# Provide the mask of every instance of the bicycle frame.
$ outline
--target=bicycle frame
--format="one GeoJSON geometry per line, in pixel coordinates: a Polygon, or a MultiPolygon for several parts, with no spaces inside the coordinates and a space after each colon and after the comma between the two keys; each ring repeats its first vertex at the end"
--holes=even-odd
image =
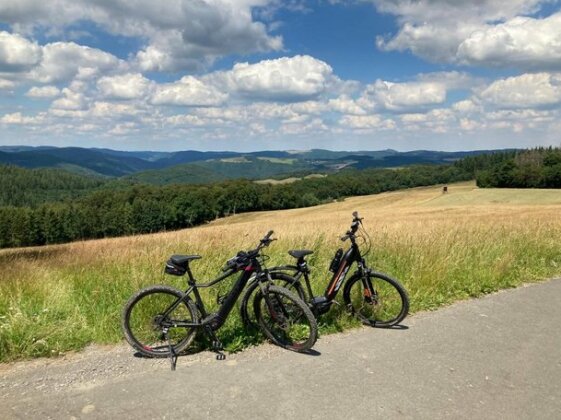
{"type": "Polygon", "coordinates": [[[208,314],[198,289],[211,287],[240,271],[235,269],[230,269],[222,275],[215,279],[207,283],[197,284],[188,265],[187,268],[188,282],[189,286],[182,297],[176,300],[162,315],[163,320],[193,293],[196,305],[200,312],[202,317],[201,321],[196,323],[180,321],[176,320],[172,321],[162,321],[162,327],[209,327],[213,330],[217,330],[223,325],[249,280],[256,271],[257,275],[257,280],[261,282],[265,274],[268,278],[267,271],[263,270],[257,259],[252,259],[251,263],[243,269],[241,274],[221,304],[217,312],[208,314]]]}
{"type": "MultiPolygon", "coordinates": [[[[306,285],[307,293],[310,298],[309,305],[313,308],[315,313],[320,314],[328,311],[343,284],[352,265],[357,263],[357,269],[354,275],[362,275],[370,270],[367,266],[354,237],[350,237],[351,245],[348,250],[344,253],[338,266],[326,287],[324,294],[321,296],[314,297],[309,276],[311,272],[304,258],[301,258],[296,265],[279,266],[270,269],[270,273],[279,272],[292,271],[296,274],[292,275],[296,281],[300,281],[303,276],[306,285]]],[[[364,288],[369,291],[371,295],[375,294],[372,283],[367,279],[363,279],[364,288]]]]}

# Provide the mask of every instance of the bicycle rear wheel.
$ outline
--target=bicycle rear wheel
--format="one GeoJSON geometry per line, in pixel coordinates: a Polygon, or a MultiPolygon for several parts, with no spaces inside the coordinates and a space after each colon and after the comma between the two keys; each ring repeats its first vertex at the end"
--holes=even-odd
{"type": "Polygon", "coordinates": [[[344,301],[347,308],[365,324],[375,327],[390,327],[395,325],[402,321],[407,315],[409,308],[409,299],[405,290],[401,284],[396,280],[384,274],[372,272],[361,276],[357,274],[350,278],[344,288],[344,301]],[[368,283],[372,285],[373,294],[370,290],[368,283]]]}
{"type": "Polygon", "coordinates": [[[267,337],[274,343],[284,348],[298,352],[305,352],[311,349],[317,340],[318,331],[316,319],[308,307],[302,300],[292,293],[281,287],[270,285],[265,297],[260,289],[254,299],[254,310],[259,325],[267,337]]]}
{"type": "Polygon", "coordinates": [[[125,337],[129,344],[145,356],[154,357],[169,357],[171,345],[175,354],[179,354],[193,341],[197,329],[190,327],[173,327],[174,321],[194,323],[199,321],[198,310],[192,301],[188,298],[182,301],[175,309],[165,316],[165,312],[184,295],[180,290],[167,286],[150,286],[139,291],[129,299],[124,308],[122,315],[122,327],[125,337]],[[168,325],[167,338],[162,324],[168,325]]]}

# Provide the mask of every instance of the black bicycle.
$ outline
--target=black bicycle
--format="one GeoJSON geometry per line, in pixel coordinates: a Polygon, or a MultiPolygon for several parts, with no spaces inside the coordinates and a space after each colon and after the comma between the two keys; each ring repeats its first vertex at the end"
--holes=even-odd
{"type": "MultiPolygon", "coordinates": [[[[350,229],[340,240],[345,241],[350,240],[350,247],[345,253],[342,249],[338,249],[331,262],[329,269],[333,274],[331,279],[323,295],[314,297],[311,286],[309,276],[311,272],[304,257],[314,252],[310,250],[291,250],[287,252],[297,260],[295,265],[280,266],[271,268],[270,273],[273,282],[280,284],[292,291],[307,302],[313,313],[317,316],[328,312],[345,280],[346,276],[352,265],[356,262],[356,270],[346,282],[343,291],[343,301],[350,313],[358,317],[364,324],[376,327],[391,327],[397,325],[407,316],[409,308],[409,299],[405,288],[396,280],[384,274],[370,269],[367,265],[364,257],[370,252],[371,242],[368,234],[362,226],[362,221],[357,212],[353,212],[353,221],[350,229]],[[362,238],[368,245],[368,250],[362,255],[357,242],[357,238],[362,238]],[[302,285],[302,277],[305,281],[306,291],[302,285]]],[[[258,284],[251,281],[242,299],[241,312],[242,318],[246,324],[252,324],[253,320],[249,317],[248,304],[258,284]]]]}
{"type": "Polygon", "coordinates": [[[126,340],[143,355],[151,357],[171,357],[173,370],[178,354],[185,350],[192,342],[198,330],[202,330],[210,338],[213,350],[217,352],[217,358],[223,359],[222,346],[215,333],[224,323],[249,280],[253,275],[255,288],[259,287],[254,303],[255,314],[259,325],[267,337],[276,344],[293,351],[305,352],[311,349],[317,338],[317,324],[314,316],[306,304],[298,297],[286,289],[273,284],[268,271],[263,264],[264,256],[261,250],[272,242],[270,231],[260,242],[257,248],[246,252],[241,251],[234,257],[227,261],[223,274],[208,283],[200,284],[195,281],[189,266],[190,261],[201,259],[200,255],[173,255],[166,264],[165,270],[167,274],[188,276],[188,288],[185,292],[167,285],[155,285],[141,289],[129,299],[124,308],[122,316],[122,326],[126,340]],[[211,287],[238,272],[242,273],[226,295],[217,299],[220,306],[217,312],[207,313],[199,292],[200,288],[211,287]]]}

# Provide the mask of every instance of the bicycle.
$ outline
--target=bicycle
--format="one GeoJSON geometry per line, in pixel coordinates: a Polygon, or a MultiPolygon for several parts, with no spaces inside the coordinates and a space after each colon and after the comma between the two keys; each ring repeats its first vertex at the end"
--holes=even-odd
{"type": "Polygon", "coordinates": [[[287,349],[299,352],[305,352],[311,349],[317,338],[317,323],[311,311],[302,300],[284,288],[273,285],[268,270],[264,267],[262,249],[275,240],[270,238],[274,231],[269,231],[256,248],[247,252],[241,251],[227,261],[226,266],[222,269],[224,273],[208,283],[197,283],[191,271],[189,263],[202,257],[198,255],[174,255],[166,262],[165,273],[180,276],[187,274],[188,289],[184,291],[165,285],[154,285],[141,289],[130,298],[124,307],[122,315],[122,327],[126,339],[131,346],[144,356],[153,357],[170,357],[172,370],[175,370],[177,356],[191,344],[198,330],[202,330],[209,338],[218,359],[224,359],[223,348],[215,333],[224,323],[249,280],[253,276],[253,284],[260,288],[255,297],[255,311],[259,326],[272,342],[287,349]],[[240,271],[240,276],[226,295],[218,298],[219,310],[208,314],[198,289],[211,287],[240,271]]]}
{"type": "MultiPolygon", "coordinates": [[[[296,259],[296,265],[277,266],[270,269],[270,274],[273,281],[277,283],[281,283],[287,288],[292,290],[306,302],[316,317],[328,312],[338,293],[344,282],[343,297],[344,304],[350,313],[360,319],[363,324],[375,327],[391,327],[397,325],[407,316],[409,308],[409,298],[405,289],[398,281],[383,273],[375,271],[368,267],[364,257],[370,252],[371,244],[369,236],[362,226],[362,219],[355,210],[350,230],[339,239],[343,241],[350,240],[351,244],[348,250],[338,249],[330,264],[329,270],[333,273],[332,277],[325,290],[324,294],[320,296],[314,296],[312,290],[309,276],[311,272],[305,258],[314,252],[310,250],[291,250],[287,253],[296,259]],[[368,251],[363,255],[357,242],[357,231],[361,228],[362,237],[368,244],[368,251]],[[345,283],[345,278],[354,262],[358,266],[355,272],[345,283]],[[306,290],[302,287],[302,278],[304,279],[306,290]]],[[[256,289],[257,284],[251,281],[242,299],[241,312],[243,321],[248,325],[253,324],[247,308],[251,296],[256,289]]]]}

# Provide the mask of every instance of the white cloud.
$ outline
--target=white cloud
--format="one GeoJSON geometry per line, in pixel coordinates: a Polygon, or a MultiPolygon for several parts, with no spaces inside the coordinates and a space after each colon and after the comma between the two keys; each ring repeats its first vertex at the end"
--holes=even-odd
{"type": "Polygon", "coordinates": [[[482,80],[464,72],[452,71],[448,71],[446,72],[435,72],[419,74],[416,78],[418,82],[432,83],[436,83],[443,86],[448,90],[461,89],[469,89],[482,84],[482,80]]]}
{"type": "Polygon", "coordinates": [[[85,95],[81,92],[73,90],[69,88],[64,88],[62,91],[63,97],[57,99],[52,103],[51,107],[55,109],[75,111],[76,110],[82,110],[86,108],[86,99],[85,95]]]}
{"type": "Polygon", "coordinates": [[[516,121],[533,124],[538,123],[544,123],[558,121],[558,111],[523,109],[516,109],[514,110],[500,110],[489,112],[486,116],[487,120],[492,121],[505,121],[511,123],[516,121]]]}
{"type": "Polygon", "coordinates": [[[427,114],[419,113],[414,113],[410,114],[404,114],[400,116],[400,120],[405,123],[421,123],[427,121],[428,116],[427,114]]]}
{"type": "Polygon", "coordinates": [[[248,97],[275,100],[288,100],[295,101],[315,97],[325,91],[332,77],[332,68],[326,63],[309,56],[284,57],[273,60],[265,60],[255,64],[243,63],[236,64],[232,70],[223,74],[227,84],[239,94],[248,97]]]}
{"type": "Polygon", "coordinates": [[[188,115],[176,115],[166,118],[166,123],[172,125],[179,126],[183,125],[188,126],[204,127],[209,125],[209,121],[203,118],[201,118],[195,115],[191,115],[187,114],[188,115]]]}
{"type": "Polygon", "coordinates": [[[318,115],[329,110],[328,105],[323,102],[319,101],[310,100],[308,101],[299,102],[291,104],[288,106],[292,112],[299,113],[318,115]]]}
{"type": "Polygon", "coordinates": [[[15,87],[15,83],[13,81],[1,78],[0,79],[0,90],[9,90],[14,88],[15,87]]]}
{"type": "Polygon", "coordinates": [[[559,39],[560,29],[558,14],[541,19],[520,17],[536,12],[547,0],[514,0],[506,2],[501,0],[479,0],[475,2],[464,2],[453,0],[372,0],[379,10],[396,15],[401,27],[395,35],[376,38],[379,49],[404,51],[409,50],[415,54],[431,61],[451,63],[476,64],[491,66],[521,66],[527,68],[545,69],[559,64],[559,43],[554,40],[559,39]]]}
{"type": "Polygon", "coordinates": [[[145,97],[150,91],[152,86],[152,82],[144,77],[139,73],[128,73],[120,75],[102,77],[97,82],[97,86],[102,96],[109,98],[120,99],[135,99],[145,97]]]}
{"type": "MultiPolygon", "coordinates": [[[[240,123],[248,121],[252,107],[251,105],[247,107],[237,106],[226,106],[221,108],[217,107],[197,108],[192,111],[194,115],[208,120],[217,121],[217,120],[224,121],[228,121],[240,123]]],[[[260,118],[259,114],[255,114],[254,117],[256,119],[260,118]]]]}
{"type": "Polygon", "coordinates": [[[254,19],[252,12],[255,7],[267,5],[275,0],[170,0],[163,2],[148,0],[57,0],[53,3],[42,0],[20,0],[15,2],[9,0],[0,2],[0,20],[9,24],[23,32],[31,33],[33,29],[41,28],[56,32],[82,21],[91,21],[112,34],[148,39],[148,45],[137,56],[141,69],[148,71],[175,71],[191,69],[207,63],[217,57],[229,54],[245,54],[283,49],[282,37],[269,35],[266,25],[254,19]]]}
{"type": "Polygon", "coordinates": [[[511,0],[507,2],[503,0],[480,0],[469,2],[464,2],[456,0],[371,0],[376,6],[378,10],[396,15],[402,20],[418,23],[429,21],[445,21],[455,17],[456,22],[477,21],[495,21],[510,18],[522,13],[529,13],[536,10],[537,6],[544,0],[511,0]]]}
{"type": "Polygon", "coordinates": [[[484,101],[498,108],[530,108],[555,105],[561,103],[561,73],[535,73],[533,74],[525,74],[496,81],[492,83],[478,95],[484,100],[484,101]]]}
{"type": "Polygon", "coordinates": [[[88,111],[89,116],[96,118],[113,118],[119,116],[130,116],[140,114],[138,108],[133,105],[126,103],[95,102],[88,111]]]}
{"type": "Polygon", "coordinates": [[[388,40],[382,37],[376,38],[376,44],[381,50],[388,51],[396,50],[401,51],[409,50],[414,54],[434,62],[454,62],[459,44],[471,33],[475,30],[481,28],[481,25],[461,23],[452,23],[451,25],[449,21],[441,24],[426,23],[420,24],[413,24],[408,22],[403,25],[397,35],[388,40]]]}
{"type": "Polygon", "coordinates": [[[151,101],[154,105],[170,105],[193,106],[216,106],[225,102],[228,97],[228,95],[219,91],[218,89],[192,76],[186,76],[174,83],[164,84],[157,87],[151,101]]]}
{"type": "Polygon", "coordinates": [[[473,32],[459,45],[458,52],[459,61],[468,64],[476,65],[503,66],[511,65],[526,68],[561,68],[561,12],[544,19],[537,19],[526,17],[517,17],[504,23],[492,26],[473,32]]]}
{"type": "Polygon", "coordinates": [[[114,56],[101,50],[79,45],[74,43],[56,42],[42,46],[43,56],[39,64],[29,72],[30,79],[45,83],[50,83],[70,80],[77,76],[88,78],[97,74],[117,69],[120,66],[124,66],[123,62],[114,56]]]}
{"type": "Polygon", "coordinates": [[[339,121],[339,125],[349,128],[362,130],[381,129],[391,129],[395,127],[395,122],[390,119],[385,119],[379,115],[374,114],[370,115],[347,115],[342,117],[339,121]]]}
{"type": "Polygon", "coordinates": [[[34,116],[27,116],[23,115],[19,112],[15,113],[7,114],[3,115],[0,119],[0,123],[10,125],[33,125],[41,123],[45,115],[41,114],[34,116]]]}
{"type": "Polygon", "coordinates": [[[54,98],[60,95],[62,91],[55,86],[46,86],[38,87],[34,86],[26,94],[26,96],[34,98],[54,98]]]}
{"type": "Polygon", "coordinates": [[[19,72],[27,70],[37,64],[41,58],[41,47],[37,44],[26,39],[19,35],[9,33],[4,31],[0,31],[0,72],[19,72]]]}
{"type": "Polygon", "coordinates": [[[469,113],[478,112],[482,110],[481,106],[470,99],[466,99],[466,100],[459,101],[457,102],[452,105],[452,109],[460,113],[466,114],[469,113]]]}
{"type": "Polygon", "coordinates": [[[403,128],[408,131],[428,131],[436,133],[446,133],[456,125],[456,119],[454,114],[450,109],[444,108],[438,108],[425,113],[414,113],[401,115],[400,120],[403,125],[403,128]]]}
{"type": "Polygon", "coordinates": [[[433,82],[414,82],[394,83],[382,80],[378,80],[373,84],[368,86],[365,92],[365,98],[372,100],[374,107],[397,112],[429,107],[444,103],[446,99],[446,88],[444,84],[433,82]]]}
{"type": "Polygon", "coordinates": [[[308,119],[300,120],[286,121],[281,125],[280,130],[282,134],[291,135],[299,135],[311,133],[316,133],[330,130],[326,124],[325,124],[321,118],[315,118],[310,121],[306,120],[308,119]]]}
{"type": "Polygon", "coordinates": [[[128,135],[132,133],[138,132],[140,129],[136,123],[134,122],[123,122],[125,123],[120,123],[115,125],[108,133],[109,135],[122,136],[128,135]]]}
{"type": "Polygon", "coordinates": [[[362,107],[358,105],[356,101],[343,94],[342,96],[334,99],[329,100],[329,105],[332,110],[345,114],[358,115],[365,115],[366,111],[362,107]]]}
{"type": "Polygon", "coordinates": [[[461,118],[459,124],[460,129],[467,131],[470,131],[482,128],[482,124],[479,122],[475,120],[467,118],[461,118]]]}

